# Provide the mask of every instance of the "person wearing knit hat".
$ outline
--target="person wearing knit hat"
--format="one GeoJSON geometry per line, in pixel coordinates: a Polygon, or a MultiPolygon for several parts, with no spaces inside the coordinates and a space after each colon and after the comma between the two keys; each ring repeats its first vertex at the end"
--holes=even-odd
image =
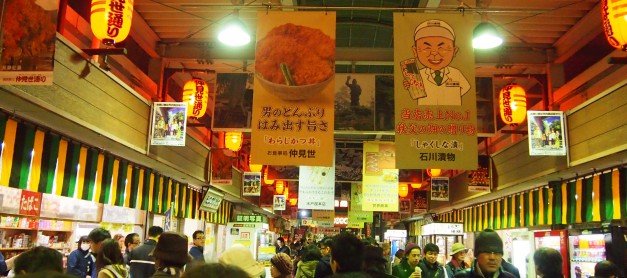
{"type": "Polygon", "coordinates": [[[457,242],[452,245],[451,259],[446,265],[447,273],[451,274],[451,276],[469,267],[468,266],[464,259],[467,253],[467,248],[461,243],[457,242]]]}
{"type": "Polygon", "coordinates": [[[287,254],[283,253],[277,253],[270,259],[271,265],[271,276],[274,278],[292,278],[293,263],[292,263],[291,259],[287,254]]]}
{"type": "Polygon", "coordinates": [[[222,253],[218,259],[219,263],[238,266],[248,273],[250,278],[256,278],[265,276],[265,269],[263,265],[255,260],[252,253],[250,249],[242,245],[237,244],[227,249],[222,253]]]}
{"type": "Polygon", "coordinates": [[[421,248],[417,244],[413,243],[408,243],[405,247],[405,256],[398,265],[395,266],[392,271],[392,275],[396,277],[403,278],[407,278],[411,276],[414,271],[420,260],[421,248]]]}
{"type": "Polygon", "coordinates": [[[493,230],[489,229],[484,229],[475,239],[475,250],[474,252],[476,257],[470,268],[456,274],[454,278],[482,278],[486,277],[495,278],[516,278],[514,275],[502,269],[501,265],[503,254],[503,242],[497,233],[493,230]]]}

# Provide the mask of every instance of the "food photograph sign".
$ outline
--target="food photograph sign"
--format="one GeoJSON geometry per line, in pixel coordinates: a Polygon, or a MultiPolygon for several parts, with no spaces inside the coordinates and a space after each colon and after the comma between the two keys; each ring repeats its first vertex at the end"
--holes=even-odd
{"type": "Polygon", "coordinates": [[[334,118],[335,22],[336,16],[335,12],[274,12],[260,11],[257,15],[257,39],[253,102],[251,155],[255,164],[280,165],[334,166],[334,118]]]}

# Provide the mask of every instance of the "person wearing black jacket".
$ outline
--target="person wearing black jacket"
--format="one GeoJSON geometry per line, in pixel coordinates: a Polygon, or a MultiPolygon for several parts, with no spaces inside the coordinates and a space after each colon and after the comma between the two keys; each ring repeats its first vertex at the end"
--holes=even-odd
{"type": "Polygon", "coordinates": [[[424,246],[424,257],[419,261],[418,266],[422,269],[421,276],[423,278],[442,278],[449,277],[452,275],[447,275],[444,266],[437,261],[437,257],[439,253],[439,247],[435,244],[429,243],[424,246]]]}
{"type": "Polygon", "coordinates": [[[92,271],[95,267],[94,261],[93,261],[91,253],[89,251],[90,247],[90,243],[87,236],[82,236],[78,242],[78,248],[70,253],[67,263],[67,273],[77,277],[84,278],[87,276],[92,274],[92,271]]]}
{"type": "Polygon", "coordinates": [[[140,246],[132,250],[129,257],[130,269],[130,278],[147,278],[152,277],[156,270],[155,265],[155,260],[151,253],[155,248],[159,237],[163,232],[163,228],[157,226],[153,226],[149,228],[148,233],[149,238],[140,246]]]}
{"type": "Polygon", "coordinates": [[[324,237],[319,243],[320,250],[322,257],[316,266],[314,274],[314,278],[324,278],[333,275],[333,271],[331,267],[330,257],[331,253],[331,249],[333,244],[333,239],[330,237],[324,237]]]}
{"type": "Polygon", "coordinates": [[[503,243],[500,237],[494,230],[486,229],[477,236],[475,240],[475,250],[476,258],[469,268],[457,273],[454,277],[457,278],[485,278],[489,277],[500,278],[515,278],[514,275],[504,270],[501,265],[503,254],[503,243]]]}

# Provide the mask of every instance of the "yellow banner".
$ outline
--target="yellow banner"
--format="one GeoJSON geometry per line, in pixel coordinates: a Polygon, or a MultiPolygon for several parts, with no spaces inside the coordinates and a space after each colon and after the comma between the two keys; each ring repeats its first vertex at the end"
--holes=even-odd
{"type": "Polygon", "coordinates": [[[362,211],[398,211],[398,177],[399,171],[395,167],[395,153],[394,144],[390,142],[364,142],[363,148],[364,152],[362,188],[362,211]]]}
{"type": "Polygon", "coordinates": [[[255,164],[279,165],[334,166],[334,82],[336,13],[332,12],[274,12],[260,11],[257,15],[257,38],[253,102],[251,155],[255,164]]]}
{"type": "Polygon", "coordinates": [[[335,211],[333,210],[312,210],[312,219],[314,220],[333,221],[335,217],[335,211]]]}
{"type": "Polygon", "coordinates": [[[472,37],[473,17],[469,16],[414,13],[394,13],[395,113],[395,141],[397,149],[397,169],[420,169],[433,168],[475,170],[477,166],[476,93],[474,67],[474,55],[471,43],[472,37]]]}

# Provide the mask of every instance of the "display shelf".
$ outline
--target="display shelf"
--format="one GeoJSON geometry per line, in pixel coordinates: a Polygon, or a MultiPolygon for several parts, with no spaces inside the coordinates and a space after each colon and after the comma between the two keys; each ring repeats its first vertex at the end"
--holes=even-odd
{"type": "Polygon", "coordinates": [[[37,229],[38,231],[47,232],[72,232],[72,230],[68,230],[52,229],[37,229]]]}
{"type": "Polygon", "coordinates": [[[602,258],[598,258],[588,257],[573,257],[572,261],[575,262],[584,262],[597,263],[602,261],[606,259],[602,258]]]}
{"type": "Polygon", "coordinates": [[[9,230],[29,230],[34,231],[38,229],[36,228],[31,228],[15,227],[6,227],[0,226],[0,230],[4,229],[9,230]]]}
{"type": "Polygon", "coordinates": [[[30,249],[29,247],[24,247],[26,248],[0,248],[0,251],[22,251],[30,249]]]}

